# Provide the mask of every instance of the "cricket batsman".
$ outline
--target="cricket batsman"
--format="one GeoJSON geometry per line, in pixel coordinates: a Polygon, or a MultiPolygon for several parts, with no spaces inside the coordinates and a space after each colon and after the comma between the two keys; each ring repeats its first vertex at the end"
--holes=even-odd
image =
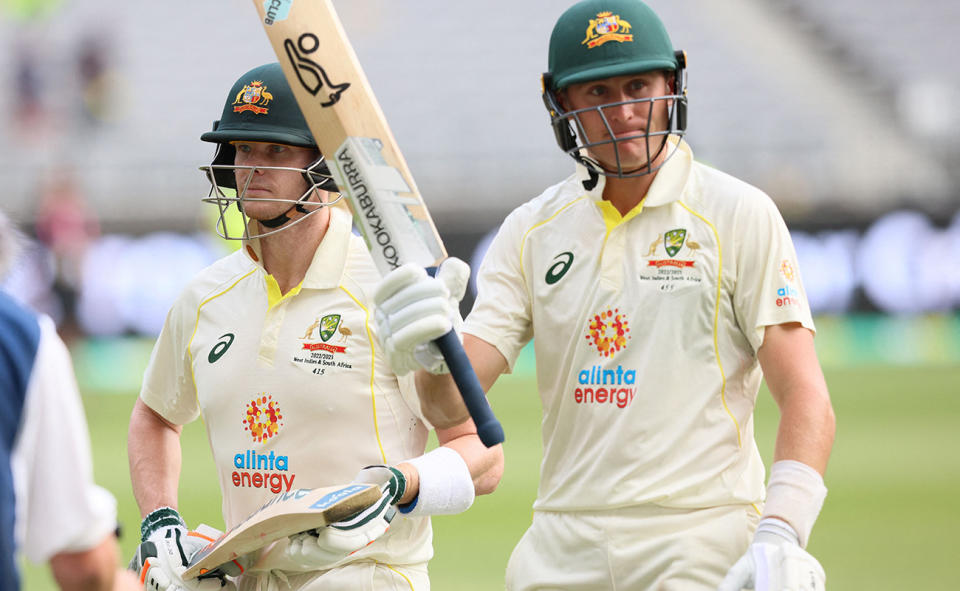
{"type": "MultiPolygon", "coordinates": [[[[542,410],[543,461],[532,523],[514,550],[506,571],[506,589],[513,590],[823,590],[826,574],[806,548],[827,492],[823,478],[834,439],[835,417],[813,344],[814,326],[789,232],[772,199],[755,187],[696,161],[687,141],[687,64],[654,11],[640,0],[584,0],[562,12],[552,32],[542,95],[559,148],[574,160],[574,173],[514,210],[502,224],[479,269],[477,300],[462,329],[464,347],[486,389],[512,368],[523,347],[533,340],[542,410]],[[780,421],[768,480],[754,437],[753,412],[763,378],[780,410],[780,421]]],[[[403,267],[385,277],[376,294],[378,324],[391,329],[380,332],[395,367],[421,359],[436,331],[426,328],[446,313],[420,302],[414,294],[435,280],[403,267]],[[411,345],[410,333],[419,330],[420,339],[411,345]]],[[[467,415],[448,377],[434,374],[419,368],[421,407],[434,426],[455,426],[467,415]]]]}
{"type": "MultiPolygon", "coordinates": [[[[132,564],[149,590],[160,591],[223,589],[298,589],[302,590],[395,589],[429,590],[427,563],[432,556],[431,515],[466,511],[476,495],[492,492],[502,473],[501,447],[485,448],[470,421],[435,430],[440,447],[425,454],[429,426],[421,413],[412,375],[399,380],[386,361],[373,319],[373,291],[381,277],[361,238],[351,233],[351,215],[337,204],[337,188],[278,63],[271,63],[244,73],[229,90],[220,120],[200,139],[217,144],[213,164],[204,168],[212,187],[207,201],[220,207],[221,219],[238,210],[247,222],[239,236],[231,234],[229,224],[217,224],[224,238],[241,240],[242,248],[214,263],[192,280],[174,304],[154,348],[130,422],[128,448],[133,491],[142,515],[142,542],[132,564]],[[208,540],[191,533],[177,507],[180,479],[182,426],[203,416],[222,494],[223,520],[231,529],[279,493],[358,482],[379,485],[382,499],[359,515],[322,529],[293,536],[228,564],[201,579],[184,580],[181,574],[208,540]]],[[[453,261],[441,265],[434,302],[449,313],[463,293],[469,271],[465,263],[453,261]]]]}

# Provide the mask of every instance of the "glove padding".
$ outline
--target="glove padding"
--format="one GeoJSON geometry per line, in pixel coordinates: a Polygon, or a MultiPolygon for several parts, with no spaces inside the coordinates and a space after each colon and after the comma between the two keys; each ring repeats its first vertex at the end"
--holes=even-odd
{"type": "Polygon", "coordinates": [[[381,497],[371,506],[351,517],[323,528],[291,536],[283,557],[284,568],[297,571],[327,570],[380,537],[387,531],[396,513],[396,503],[402,498],[406,485],[405,477],[399,470],[385,466],[370,466],[360,471],[353,482],[379,485],[381,490],[381,497]]]}
{"type": "Polygon", "coordinates": [[[745,587],[757,591],[825,591],[825,571],[815,558],[799,546],[797,534],[787,523],[775,518],[764,518],[759,524],[753,541],[745,554],[730,569],[720,586],[718,591],[739,591],[745,587]]]}
{"type": "Polygon", "coordinates": [[[439,266],[435,277],[430,277],[424,269],[414,264],[406,264],[388,273],[378,286],[374,295],[375,308],[375,323],[389,363],[397,375],[404,375],[421,367],[434,374],[448,373],[448,369],[439,349],[433,341],[455,328],[459,331],[462,321],[459,311],[459,302],[463,298],[470,275],[470,268],[463,260],[450,257],[439,266]]]}
{"type": "Polygon", "coordinates": [[[196,579],[184,580],[182,574],[190,564],[194,556],[223,533],[209,526],[201,525],[196,531],[188,532],[183,527],[168,527],[154,533],[152,537],[142,542],[128,568],[138,574],[145,589],[152,591],[235,591],[235,585],[225,577],[225,573],[220,569],[208,572],[196,579]]]}

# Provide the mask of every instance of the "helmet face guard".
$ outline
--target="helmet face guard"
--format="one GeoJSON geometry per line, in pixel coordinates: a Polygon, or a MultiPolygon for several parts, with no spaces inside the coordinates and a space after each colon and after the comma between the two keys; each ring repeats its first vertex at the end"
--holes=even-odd
{"type": "Polygon", "coordinates": [[[684,63],[685,59],[682,52],[677,52],[679,66],[675,72],[674,94],[616,102],[573,110],[565,111],[557,97],[556,91],[551,90],[552,82],[550,73],[543,74],[543,99],[550,116],[556,140],[561,149],[593,173],[620,178],[643,176],[658,170],[677,149],[675,141],[666,158],[655,164],[658,157],[669,144],[668,137],[682,138],[685,134],[687,101],[684,63]],[[652,122],[654,110],[658,102],[667,102],[667,127],[662,130],[647,129],[645,133],[614,139],[614,132],[604,110],[629,105],[642,105],[647,111],[646,121],[652,122]],[[621,158],[620,143],[643,138],[646,146],[646,164],[634,169],[625,169],[621,158]],[[592,140],[588,137],[581,118],[585,114],[597,114],[606,129],[608,139],[592,140]],[[612,145],[615,162],[604,165],[595,156],[595,149],[612,145]]]}
{"type": "Polygon", "coordinates": [[[659,157],[670,144],[669,136],[682,137],[686,129],[686,58],[683,52],[674,50],[667,31],[657,14],[640,0],[582,0],[563,12],[555,25],[550,39],[548,72],[542,76],[544,103],[549,113],[557,142],[563,151],[588,168],[592,174],[622,178],[641,176],[654,172],[674,154],[679,143],[673,141],[673,147],[664,159],[659,157]],[[571,85],[662,70],[674,79],[672,94],[593,106],[588,108],[566,111],[559,95],[571,85]],[[666,129],[615,139],[604,109],[635,104],[647,109],[648,121],[661,100],[667,104],[668,119],[666,129]],[[636,168],[625,169],[620,144],[642,138],[646,142],[647,163],[636,168]],[[589,113],[593,118],[598,114],[611,139],[600,140],[587,137],[582,117],[589,113]],[[613,148],[613,162],[601,163],[597,157],[598,150],[608,146],[613,148]]]}
{"type": "Polygon", "coordinates": [[[305,169],[288,167],[260,166],[240,166],[232,164],[215,164],[199,167],[204,171],[211,186],[208,196],[202,199],[203,202],[217,205],[219,210],[216,226],[217,234],[228,240],[246,240],[268,236],[289,228],[301,222],[321,208],[338,203],[343,196],[338,193],[336,199],[327,202],[319,201],[309,202],[310,197],[319,190],[323,191],[336,192],[337,188],[321,155],[305,169]],[[251,231],[250,219],[244,211],[247,189],[253,177],[253,171],[286,171],[292,174],[300,174],[306,182],[306,190],[296,199],[283,199],[255,198],[259,202],[267,201],[289,204],[289,208],[282,214],[269,220],[259,220],[260,231],[251,231]],[[232,216],[231,205],[243,217],[242,231],[232,230],[228,221],[232,216]],[[237,170],[247,170],[246,182],[238,188],[235,174],[237,170]],[[292,209],[304,214],[293,222],[288,215],[292,209]]]}
{"type": "Polygon", "coordinates": [[[292,168],[269,166],[235,166],[236,151],[233,142],[278,144],[317,149],[317,145],[278,62],[255,68],[242,76],[234,83],[226,100],[221,118],[213,124],[213,130],[202,135],[201,140],[216,143],[217,147],[212,164],[200,167],[211,184],[211,189],[202,202],[216,204],[220,211],[216,227],[217,233],[223,238],[233,240],[257,238],[267,236],[293,226],[321,208],[338,203],[340,196],[330,202],[309,199],[322,191],[337,192],[337,187],[321,154],[305,168],[292,168]],[[305,182],[305,190],[298,198],[255,199],[259,202],[268,201],[287,203],[291,206],[277,217],[252,224],[244,209],[247,188],[256,170],[262,171],[271,170],[300,174],[305,182]],[[244,221],[242,232],[231,231],[228,220],[236,215],[229,207],[234,206],[244,221]],[[236,173],[239,169],[250,171],[243,186],[237,187],[236,173]],[[294,220],[289,215],[294,209],[303,215],[294,220]]]}

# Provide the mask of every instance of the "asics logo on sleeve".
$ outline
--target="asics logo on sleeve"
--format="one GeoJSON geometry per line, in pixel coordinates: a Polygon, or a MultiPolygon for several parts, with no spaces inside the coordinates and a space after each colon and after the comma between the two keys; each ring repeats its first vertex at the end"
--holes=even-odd
{"type": "Polygon", "coordinates": [[[208,362],[212,364],[219,360],[226,352],[234,341],[235,336],[231,333],[226,333],[220,337],[220,339],[211,349],[208,355],[208,362]]]}
{"type": "Polygon", "coordinates": [[[546,274],[545,280],[548,285],[552,285],[558,282],[567,272],[572,264],[574,257],[572,252],[566,251],[554,257],[554,260],[561,259],[549,267],[546,274]]]}

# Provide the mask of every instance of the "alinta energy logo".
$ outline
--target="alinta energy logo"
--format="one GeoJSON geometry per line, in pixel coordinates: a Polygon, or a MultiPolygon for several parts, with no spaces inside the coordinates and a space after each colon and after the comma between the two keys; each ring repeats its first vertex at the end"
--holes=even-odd
{"type": "MultiPolygon", "coordinates": [[[[291,490],[295,477],[295,473],[290,473],[288,456],[279,454],[274,449],[266,453],[259,453],[251,448],[234,455],[233,464],[235,469],[231,475],[232,484],[238,488],[259,488],[268,489],[275,494],[291,490]]],[[[254,443],[261,444],[278,434],[283,425],[283,417],[278,403],[265,393],[261,393],[245,407],[243,422],[244,430],[250,433],[254,443]]]]}
{"type": "Polygon", "coordinates": [[[270,396],[262,393],[246,406],[243,421],[245,431],[249,432],[254,442],[262,443],[276,435],[282,426],[283,417],[278,403],[270,396]]]}
{"type": "MultiPolygon", "coordinates": [[[[636,392],[636,369],[625,369],[621,364],[615,367],[606,367],[602,365],[595,365],[578,372],[577,385],[573,392],[574,402],[580,404],[612,405],[622,409],[631,404],[636,392]]],[[[618,309],[609,309],[596,315],[589,321],[587,339],[600,355],[609,358],[626,347],[630,338],[629,331],[629,324],[624,314],[620,313],[618,309]]]]}
{"type": "Polygon", "coordinates": [[[619,312],[619,309],[609,309],[593,316],[589,322],[586,338],[601,356],[609,357],[626,347],[627,341],[631,338],[629,324],[625,315],[619,312]]]}
{"type": "Polygon", "coordinates": [[[779,266],[779,270],[786,282],[784,285],[777,289],[775,302],[778,307],[793,306],[799,306],[801,303],[801,294],[796,288],[793,283],[796,278],[796,272],[793,263],[788,259],[783,259],[779,266]]]}

